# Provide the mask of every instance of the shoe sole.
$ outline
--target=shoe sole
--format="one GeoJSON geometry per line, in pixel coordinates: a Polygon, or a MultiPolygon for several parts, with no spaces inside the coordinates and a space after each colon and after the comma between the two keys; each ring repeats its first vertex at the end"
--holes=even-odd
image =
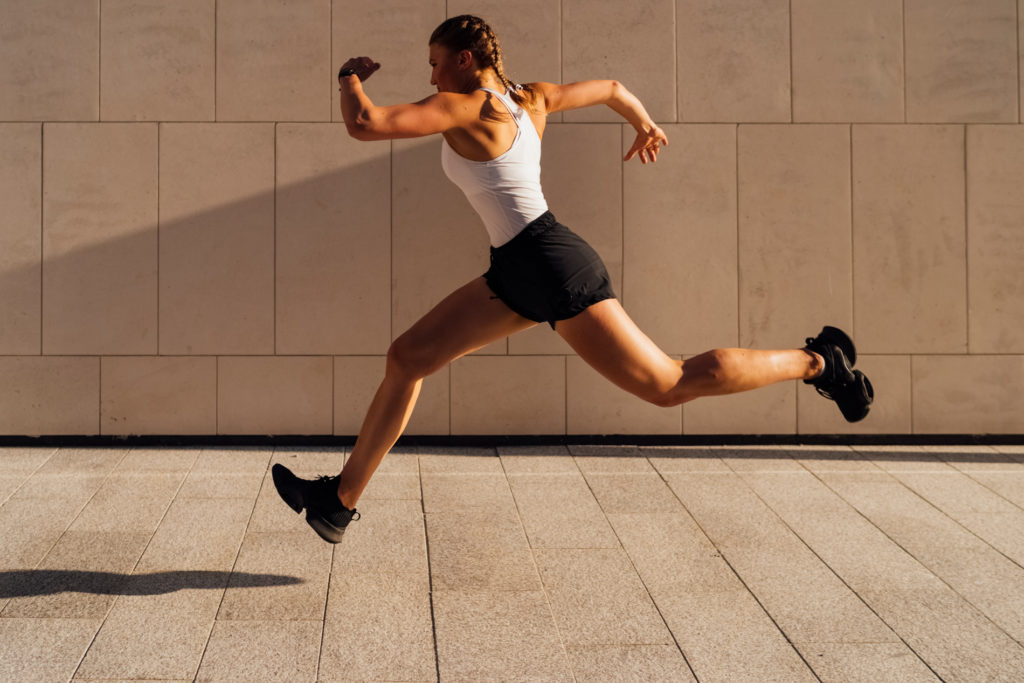
{"type": "Polygon", "coordinates": [[[854,381],[846,385],[834,398],[844,417],[848,422],[857,422],[864,419],[868,414],[874,398],[873,386],[868,378],[859,370],[853,370],[854,381]]]}
{"type": "Polygon", "coordinates": [[[851,338],[844,332],[840,329],[832,326],[825,326],[817,339],[819,343],[832,344],[838,347],[847,358],[851,367],[855,365],[857,357],[856,348],[851,338]]]}
{"type": "Polygon", "coordinates": [[[275,464],[272,469],[272,476],[275,487],[282,500],[297,513],[300,513],[305,506],[299,487],[294,484],[299,480],[288,468],[280,464],[275,464]]]}
{"type": "Polygon", "coordinates": [[[336,544],[340,543],[345,532],[345,528],[339,528],[329,523],[317,514],[312,509],[307,509],[306,517],[306,521],[321,538],[329,543],[336,544]]]}

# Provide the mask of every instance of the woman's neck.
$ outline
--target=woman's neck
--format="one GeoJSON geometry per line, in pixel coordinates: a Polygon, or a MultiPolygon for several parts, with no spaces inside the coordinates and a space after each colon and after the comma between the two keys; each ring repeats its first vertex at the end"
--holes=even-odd
{"type": "Polygon", "coordinates": [[[500,91],[504,91],[504,87],[491,69],[481,72],[479,72],[466,81],[466,85],[463,90],[464,93],[468,93],[473,92],[482,88],[487,88],[500,91]]]}

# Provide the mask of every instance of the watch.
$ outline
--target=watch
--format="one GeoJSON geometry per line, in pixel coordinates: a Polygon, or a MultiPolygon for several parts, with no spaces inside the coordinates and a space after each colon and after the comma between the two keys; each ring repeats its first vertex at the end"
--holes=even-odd
{"type": "Polygon", "coordinates": [[[357,75],[356,71],[351,68],[342,68],[339,72],[338,76],[339,78],[348,76],[357,75]]]}

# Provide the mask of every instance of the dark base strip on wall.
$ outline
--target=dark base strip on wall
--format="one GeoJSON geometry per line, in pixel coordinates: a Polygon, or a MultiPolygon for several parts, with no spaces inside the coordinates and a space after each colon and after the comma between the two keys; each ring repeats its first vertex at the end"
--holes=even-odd
{"type": "MultiPolygon", "coordinates": [[[[845,435],[549,435],[525,436],[498,435],[458,436],[403,436],[396,447],[418,447],[483,448],[529,446],[605,445],[612,446],[744,446],[793,445],[883,446],[888,445],[930,446],[935,445],[977,446],[998,445],[1024,445],[1024,434],[997,434],[845,435]]],[[[356,436],[310,435],[106,435],[60,435],[30,436],[0,435],[0,447],[116,448],[121,447],[169,448],[179,447],[351,447],[355,442],[356,436]]]]}

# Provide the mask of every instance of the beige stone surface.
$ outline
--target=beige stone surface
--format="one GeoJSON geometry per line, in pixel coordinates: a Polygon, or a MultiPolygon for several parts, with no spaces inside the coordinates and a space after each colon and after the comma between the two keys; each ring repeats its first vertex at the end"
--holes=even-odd
{"type": "Polygon", "coordinates": [[[292,434],[332,434],[332,359],[328,357],[278,357],[225,357],[218,360],[218,432],[224,434],[246,434],[267,433],[292,434]]]}
{"type": "Polygon", "coordinates": [[[676,3],[678,120],[697,122],[787,122],[791,120],[790,5],[782,0],[772,0],[755,4],[739,0],[697,0],[676,3]]]}
{"type": "Polygon", "coordinates": [[[610,474],[588,473],[585,478],[605,514],[650,513],[666,513],[677,512],[681,510],[679,501],[659,474],[655,472],[647,473],[622,473],[610,474]]]}
{"type": "Polygon", "coordinates": [[[0,120],[12,121],[97,121],[99,116],[100,2],[69,2],[65,0],[43,0],[30,3],[5,3],[0,14],[0,73],[0,120]]]}
{"type": "Polygon", "coordinates": [[[105,434],[215,434],[217,430],[217,360],[211,357],[109,357],[101,359],[101,431],[105,434]]]}
{"type": "Polygon", "coordinates": [[[331,18],[331,3],[313,2],[296,5],[280,0],[225,0],[216,4],[217,66],[216,116],[218,121],[330,121],[328,93],[338,90],[323,67],[330,61],[331,39],[328,29],[331,18]],[[321,65],[319,70],[310,65],[321,65]]]}
{"type": "Polygon", "coordinates": [[[658,610],[625,553],[618,549],[546,549],[533,552],[564,644],[568,646],[582,645],[671,644],[673,640],[658,610]]]}
{"type": "Polygon", "coordinates": [[[1017,12],[1013,0],[994,0],[978,3],[962,3],[955,0],[909,0],[904,7],[904,24],[906,47],[906,113],[908,122],[1014,123],[1019,120],[1015,57],[1017,12]]]}
{"type": "Polygon", "coordinates": [[[156,352],[157,310],[157,126],[152,124],[53,124],[44,126],[43,257],[43,354],[143,354],[156,352]]]}
{"type": "Polygon", "coordinates": [[[1019,228],[1024,216],[1024,201],[1016,190],[1024,179],[1024,129],[1020,126],[967,126],[967,186],[968,198],[967,231],[967,253],[969,329],[970,353],[1020,353],[1024,348],[1024,331],[1019,323],[1024,316],[1024,293],[1019,275],[1019,265],[1024,255],[1024,243],[1019,228]]]}
{"type": "Polygon", "coordinates": [[[319,620],[305,621],[248,621],[244,622],[216,621],[196,677],[196,681],[272,678],[276,680],[311,680],[315,678],[323,623],[319,620]]]}
{"type": "MultiPolygon", "coordinates": [[[[384,377],[386,365],[384,358],[375,356],[334,357],[334,433],[341,435],[357,435],[365,418],[371,402],[384,377]]],[[[411,435],[445,435],[450,433],[449,403],[450,387],[450,368],[446,367],[424,379],[416,407],[404,433],[411,435]]]]}
{"type": "Polygon", "coordinates": [[[431,579],[434,591],[531,591],[541,589],[536,567],[530,559],[535,555],[531,552],[521,521],[511,513],[478,511],[426,513],[426,521],[431,579]]]}
{"type": "Polygon", "coordinates": [[[565,358],[555,356],[520,356],[498,357],[476,356],[461,359],[452,365],[451,412],[452,410],[452,433],[511,434],[564,433],[566,421],[565,392],[565,358]]]}
{"type": "Polygon", "coordinates": [[[705,397],[683,404],[683,434],[796,434],[797,389],[794,382],[784,382],[753,391],[722,396],[705,397]]]}
{"type": "Polygon", "coordinates": [[[509,670],[517,671],[517,676],[530,680],[571,681],[573,678],[548,601],[542,590],[513,592],[439,591],[434,594],[438,667],[441,677],[453,680],[492,680],[504,678],[509,670]]]}
{"type": "Polygon", "coordinates": [[[682,427],[682,408],[678,406],[667,408],[656,406],[616,386],[577,356],[566,357],[567,383],[566,409],[567,413],[567,434],[680,434],[682,427]]]}
{"type": "Polygon", "coordinates": [[[274,127],[268,124],[161,124],[160,145],[160,353],[189,355],[274,353],[274,273],[274,127]]]}
{"type": "Polygon", "coordinates": [[[904,122],[903,12],[901,6],[889,0],[870,0],[851,4],[840,0],[798,0],[792,4],[793,120],[800,122],[904,122]]]}
{"type": "Polygon", "coordinates": [[[534,473],[510,474],[508,478],[525,531],[531,548],[618,548],[618,541],[585,479],[577,472],[550,474],[534,473]]]}
{"type": "Polygon", "coordinates": [[[515,83],[550,82],[562,82],[561,3],[550,0],[520,0],[514,3],[509,3],[502,0],[449,0],[446,4],[448,17],[467,13],[479,16],[489,23],[500,41],[506,75],[515,83]]]}
{"type": "Polygon", "coordinates": [[[854,423],[847,422],[835,402],[820,397],[813,386],[797,383],[798,434],[887,434],[910,433],[912,424],[911,356],[862,355],[858,353],[856,368],[865,373],[871,383],[875,396],[868,415],[864,420],[854,423]]]}
{"type": "MultiPolygon", "coordinates": [[[[644,333],[669,354],[698,353],[713,348],[738,344],[736,130],[734,126],[665,125],[669,146],[660,154],[656,166],[628,163],[623,168],[624,278],[621,295],[627,311],[644,333]]],[[[633,140],[632,128],[624,126],[622,144],[627,151],[633,140]]]]}
{"type": "Polygon", "coordinates": [[[603,645],[599,646],[570,646],[566,648],[576,681],[631,680],[656,680],[695,681],[693,674],[679,648],[674,645],[634,645],[612,646],[603,645]]]}
{"type": "Polygon", "coordinates": [[[101,622],[89,619],[65,619],[5,618],[0,620],[0,676],[6,680],[68,680],[75,674],[84,653],[89,648],[101,622]]]}
{"type": "Polygon", "coordinates": [[[785,126],[740,126],[738,135],[739,229],[739,297],[740,347],[791,348],[829,324],[850,330],[852,295],[850,165],[850,131],[848,126],[817,125],[785,126]]]}
{"type": "Polygon", "coordinates": [[[896,680],[909,682],[940,681],[923,661],[903,645],[895,643],[794,643],[795,648],[812,667],[816,675],[822,680],[896,680]]]}
{"type": "Polygon", "coordinates": [[[862,353],[965,353],[967,349],[967,281],[964,179],[964,129],[960,126],[854,126],[852,134],[854,217],[853,241],[855,329],[852,333],[862,353]]]}
{"type": "Polygon", "coordinates": [[[361,518],[347,526],[344,538],[344,552],[334,553],[333,572],[344,573],[369,573],[376,572],[422,574],[428,572],[426,528],[421,502],[412,500],[373,500],[362,497],[357,505],[361,518]]]}
{"type": "MultiPolygon", "coordinates": [[[[673,81],[664,77],[664,69],[675,63],[674,42],[674,0],[646,0],[631,7],[629,12],[623,12],[620,4],[614,0],[569,0],[562,3],[562,81],[567,82],[590,79],[617,79],[641,100],[654,120],[669,122],[676,120],[676,95],[673,81]]],[[[610,109],[594,107],[565,113],[565,121],[618,121],[622,119],[610,109]]]]}
{"type": "Polygon", "coordinates": [[[1024,357],[1015,355],[995,356],[915,356],[912,361],[913,393],[913,427],[915,433],[1020,433],[1024,424],[1024,399],[1016,389],[1024,379],[1024,357]]]}
{"type": "Polygon", "coordinates": [[[0,357],[0,383],[5,389],[0,395],[0,433],[25,435],[58,434],[98,435],[100,424],[100,392],[99,359],[86,357],[14,357],[0,357]]]}
{"type": "Polygon", "coordinates": [[[215,42],[215,5],[203,0],[104,0],[100,39],[100,89],[101,119],[108,121],[209,121],[214,120],[215,42]]]}
{"type": "Polygon", "coordinates": [[[42,127],[38,124],[0,124],[0,200],[6,208],[0,218],[0,293],[0,354],[36,354],[41,352],[41,262],[42,252],[40,228],[42,221],[42,127]]]}
{"type": "Polygon", "coordinates": [[[184,473],[151,473],[133,474],[113,474],[104,480],[72,523],[70,529],[77,532],[130,532],[151,534],[156,531],[169,506],[181,487],[184,477],[184,473]]]}
{"type": "Polygon", "coordinates": [[[747,681],[761,681],[773,678],[790,681],[811,681],[818,680],[750,593],[745,590],[734,590],[727,592],[658,597],[657,604],[698,680],[747,681]]]}
{"type": "Polygon", "coordinates": [[[349,137],[344,127],[330,124],[281,124],[277,126],[276,195],[276,352],[280,354],[384,354],[391,336],[389,308],[391,237],[390,182],[390,143],[365,144],[349,137]]]}
{"type": "Polygon", "coordinates": [[[430,584],[426,575],[409,573],[372,573],[340,572],[332,574],[330,593],[324,625],[319,671],[320,679],[328,681],[366,680],[434,680],[437,676],[431,610],[430,584]]]}
{"type": "Polygon", "coordinates": [[[136,568],[136,572],[147,572],[173,570],[229,571],[235,562],[252,509],[253,501],[246,499],[178,499],[172,503],[136,568]]]}
{"type": "Polygon", "coordinates": [[[366,55],[380,63],[381,68],[365,86],[365,91],[375,104],[390,105],[418,101],[434,93],[436,89],[430,84],[431,70],[428,59],[429,48],[428,43],[431,33],[446,17],[446,3],[441,0],[394,0],[368,5],[352,0],[337,0],[332,2],[332,47],[330,76],[324,75],[324,82],[331,82],[333,121],[342,121],[338,97],[337,74],[343,63],[349,58],[366,55]]]}
{"type": "MultiPolygon", "coordinates": [[[[488,239],[482,223],[460,190],[446,178],[440,167],[441,138],[430,138],[392,141],[392,235],[391,278],[392,336],[397,337],[454,290],[481,276],[488,268],[488,239]],[[424,254],[438,254],[441,258],[424,258],[424,254]]],[[[488,347],[485,352],[505,354],[507,346],[504,339],[488,347]]]]}

